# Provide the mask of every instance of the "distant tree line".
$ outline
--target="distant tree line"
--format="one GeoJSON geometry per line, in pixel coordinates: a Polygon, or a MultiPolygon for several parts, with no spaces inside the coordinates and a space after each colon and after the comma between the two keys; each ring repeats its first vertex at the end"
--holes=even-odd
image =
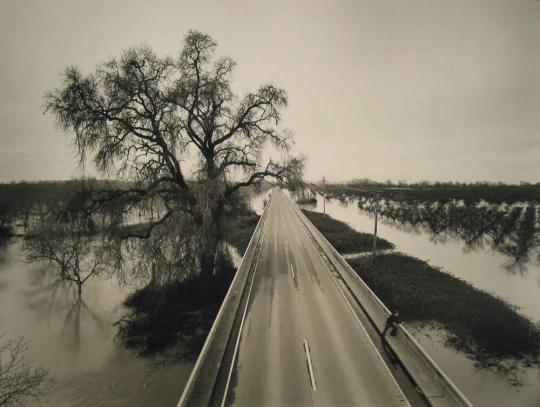
{"type": "MultiPolygon", "coordinates": [[[[515,184],[509,184],[498,181],[479,181],[469,182],[447,181],[433,181],[423,180],[410,183],[403,180],[394,181],[388,180],[382,182],[369,179],[370,178],[358,178],[344,183],[343,185],[357,186],[375,186],[398,187],[467,187],[490,186],[502,186],[517,185],[515,184]]],[[[540,186],[540,182],[533,183],[524,181],[520,181],[519,186],[540,186]]]]}
{"type": "Polygon", "coordinates": [[[82,190],[88,190],[93,189],[106,190],[114,188],[128,188],[130,184],[125,182],[98,180],[90,178],[84,180],[48,181],[26,181],[6,183],[0,183],[0,236],[9,236],[13,231],[13,227],[16,222],[21,222],[26,232],[33,216],[38,217],[44,214],[49,214],[74,205],[78,195],[80,195],[82,190]]]}
{"type": "MultiPolygon", "coordinates": [[[[376,190],[383,197],[397,201],[413,202],[436,201],[449,202],[453,200],[462,200],[468,204],[484,201],[492,203],[540,202],[540,183],[535,184],[523,182],[518,185],[511,185],[498,182],[477,182],[471,183],[449,182],[433,182],[423,181],[415,183],[407,183],[403,181],[394,182],[390,181],[382,182],[373,181],[368,179],[357,179],[345,183],[337,184],[328,184],[324,186],[327,194],[337,196],[341,194],[353,195],[358,197],[373,194],[376,190]]],[[[323,185],[317,183],[317,190],[322,191],[323,185]]]]}

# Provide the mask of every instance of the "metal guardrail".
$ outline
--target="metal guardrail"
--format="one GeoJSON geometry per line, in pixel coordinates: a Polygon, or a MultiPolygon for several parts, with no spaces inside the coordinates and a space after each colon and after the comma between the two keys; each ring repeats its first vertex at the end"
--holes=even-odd
{"type": "Polygon", "coordinates": [[[207,406],[212,404],[212,399],[220,371],[223,365],[226,352],[231,343],[232,335],[240,306],[244,297],[246,283],[252,273],[252,265],[260,242],[272,196],[271,196],[257,224],[244,255],[206,339],[201,351],[178,403],[176,407],[197,406],[207,406]]]}
{"type": "MultiPolygon", "coordinates": [[[[400,323],[396,335],[387,337],[388,344],[430,404],[435,407],[450,407],[461,406],[472,407],[473,405],[417,342],[404,326],[400,323]]],[[[308,230],[336,270],[354,298],[367,315],[377,329],[381,332],[390,313],[388,309],[376,295],[321,233],[290,199],[291,204],[308,230]]]]}

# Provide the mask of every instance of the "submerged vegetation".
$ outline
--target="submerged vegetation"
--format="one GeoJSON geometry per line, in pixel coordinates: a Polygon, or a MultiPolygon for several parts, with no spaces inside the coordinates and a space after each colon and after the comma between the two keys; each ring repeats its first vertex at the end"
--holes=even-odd
{"type": "Polygon", "coordinates": [[[110,264],[105,248],[94,235],[88,225],[82,223],[75,220],[60,220],[53,217],[46,217],[40,221],[37,227],[33,229],[32,236],[24,240],[24,250],[27,260],[32,262],[41,261],[48,261],[54,265],[53,269],[58,283],[65,282],[73,284],[77,287],[78,298],[82,298],[82,286],[91,278],[97,276],[105,271],[110,264]]]}
{"type": "Polygon", "coordinates": [[[333,185],[328,186],[328,199],[336,198],[345,204],[356,204],[361,210],[373,215],[377,206],[381,221],[410,233],[422,232],[428,234],[433,242],[445,242],[448,238],[462,241],[464,250],[468,251],[487,247],[509,258],[504,267],[511,272],[522,272],[526,264],[537,256],[540,260],[540,253],[535,254],[540,244],[540,188],[538,184],[514,185],[492,184],[487,183],[469,184],[438,183],[434,184],[406,184],[378,183],[363,181],[357,184],[333,185]],[[490,196],[501,188],[519,192],[506,200],[504,193],[499,200],[490,196]],[[444,192],[444,197],[426,193],[431,189],[444,192]],[[462,193],[457,193],[458,189],[472,194],[468,198],[462,193]],[[483,196],[481,191],[490,191],[483,196]],[[412,194],[416,194],[416,198],[410,199],[412,194]],[[364,185],[362,189],[353,186],[364,185]],[[416,192],[409,191],[416,188],[416,192]],[[474,194],[474,199],[469,199],[474,194]],[[520,201],[526,198],[530,200],[520,201]]]}
{"type": "MultiPolygon", "coordinates": [[[[355,230],[345,223],[324,215],[320,213],[306,210],[301,210],[308,218],[321,232],[336,249],[343,254],[365,252],[372,250],[373,240],[373,235],[366,233],[362,233],[355,230]]],[[[377,238],[377,250],[394,248],[393,244],[384,239],[377,238]]]]}
{"type": "MultiPolygon", "coordinates": [[[[540,243],[540,229],[536,226],[540,217],[538,213],[538,208],[529,203],[527,206],[487,205],[463,205],[454,201],[446,203],[434,202],[419,204],[409,204],[405,202],[381,201],[378,211],[381,218],[410,231],[421,230],[430,235],[433,241],[443,241],[450,237],[462,241],[466,250],[487,246],[503,254],[512,260],[506,266],[511,270],[517,270],[530,260],[531,254],[540,243]]],[[[368,212],[374,212],[375,202],[373,198],[361,198],[357,203],[359,208],[368,212]]]]}

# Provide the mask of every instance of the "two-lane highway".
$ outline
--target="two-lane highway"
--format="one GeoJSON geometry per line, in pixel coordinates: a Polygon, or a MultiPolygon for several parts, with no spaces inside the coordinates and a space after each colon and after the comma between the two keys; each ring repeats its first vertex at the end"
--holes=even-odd
{"type": "Polygon", "coordinates": [[[329,270],[292,207],[288,197],[281,191],[275,191],[269,205],[261,248],[249,293],[250,298],[245,309],[241,332],[235,347],[235,358],[229,370],[223,405],[246,406],[398,406],[409,405],[405,397],[362,326],[340,292],[329,270]]]}

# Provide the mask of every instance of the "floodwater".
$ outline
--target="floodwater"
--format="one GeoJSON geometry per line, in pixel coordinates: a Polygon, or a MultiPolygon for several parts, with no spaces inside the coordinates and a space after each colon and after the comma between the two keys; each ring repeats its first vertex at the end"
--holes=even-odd
{"type": "MultiPolygon", "coordinates": [[[[66,406],[176,406],[196,359],[187,361],[169,360],[164,357],[155,358],[138,356],[124,347],[117,336],[118,330],[114,323],[122,317],[123,309],[122,302],[137,286],[122,285],[114,278],[96,278],[88,280],[83,287],[83,302],[79,303],[75,289],[68,286],[54,287],[54,273],[46,262],[29,264],[24,260],[21,237],[0,241],[0,335],[5,334],[4,339],[22,337],[29,341],[26,357],[32,360],[32,365],[47,368],[55,379],[43,400],[31,402],[29,406],[48,405],[61,407],[66,406]]],[[[266,194],[254,194],[251,203],[257,213],[262,214],[266,194]]],[[[151,219],[151,214],[132,214],[131,224],[151,219]]],[[[228,246],[234,265],[239,265],[241,257],[234,247],[228,246]]],[[[16,230],[19,234],[24,232],[20,226],[16,230]]]]}
{"type": "MultiPolygon", "coordinates": [[[[122,302],[135,287],[119,285],[115,279],[94,279],[87,282],[83,289],[84,303],[78,305],[74,290],[51,289],[52,273],[47,264],[26,264],[21,251],[22,241],[14,237],[0,246],[0,332],[10,337],[24,337],[29,341],[28,356],[36,366],[47,367],[57,380],[49,389],[46,399],[51,406],[175,406],[192,369],[193,361],[182,362],[151,358],[137,357],[117,340],[117,328],[114,324],[122,314],[122,302]]],[[[430,262],[484,290],[500,296],[520,308],[521,312],[539,323],[540,319],[540,265],[536,248],[518,268],[508,268],[509,256],[488,246],[467,247],[459,238],[436,239],[424,230],[406,228],[400,222],[383,220],[379,224],[379,235],[396,244],[398,250],[430,262]]],[[[508,377],[495,373],[477,369],[469,359],[444,345],[444,335],[440,331],[413,329],[413,333],[427,351],[476,406],[511,406],[538,407],[540,403],[540,371],[536,369],[524,369],[521,373],[522,386],[512,386],[508,377]]],[[[332,217],[346,222],[360,231],[371,232],[373,228],[373,216],[359,209],[356,201],[344,203],[334,199],[326,202],[326,210],[332,217]]],[[[268,193],[252,196],[251,203],[254,210],[261,215],[268,193]]],[[[319,195],[317,205],[308,209],[322,211],[322,199],[319,195]]]]}
{"type": "MultiPolygon", "coordinates": [[[[527,253],[526,260],[512,266],[514,260],[504,253],[486,244],[468,245],[456,235],[435,236],[421,228],[410,228],[396,220],[380,219],[378,226],[378,235],[397,245],[395,250],[417,257],[443,269],[481,289],[503,298],[518,308],[520,312],[540,324],[540,266],[537,246],[530,248],[532,253],[527,253]]],[[[412,329],[413,333],[425,349],[472,402],[476,406],[513,406],[536,407],[540,406],[540,368],[523,368],[518,375],[522,385],[512,385],[512,378],[498,373],[477,369],[473,362],[460,353],[444,345],[444,332],[424,329],[412,329]]],[[[372,213],[359,209],[357,200],[340,201],[336,199],[326,200],[326,211],[331,217],[345,222],[359,231],[373,233],[374,219],[372,213]]],[[[323,199],[319,194],[316,205],[305,207],[310,210],[323,211],[323,199]]]]}
{"type": "Polygon", "coordinates": [[[52,288],[53,274],[46,263],[26,264],[21,251],[22,240],[14,238],[0,246],[0,333],[5,333],[7,337],[24,337],[29,342],[26,356],[33,360],[33,365],[47,368],[55,377],[55,383],[49,388],[45,400],[52,406],[175,406],[191,371],[193,362],[182,362],[140,357],[125,349],[117,338],[117,328],[114,324],[122,314],[122,302],[135,287],[122,287],[113,279],[91,279],[83,287],[83,302],[79,304],[74,290],[61,287],[56,290],[52,288]]]}

